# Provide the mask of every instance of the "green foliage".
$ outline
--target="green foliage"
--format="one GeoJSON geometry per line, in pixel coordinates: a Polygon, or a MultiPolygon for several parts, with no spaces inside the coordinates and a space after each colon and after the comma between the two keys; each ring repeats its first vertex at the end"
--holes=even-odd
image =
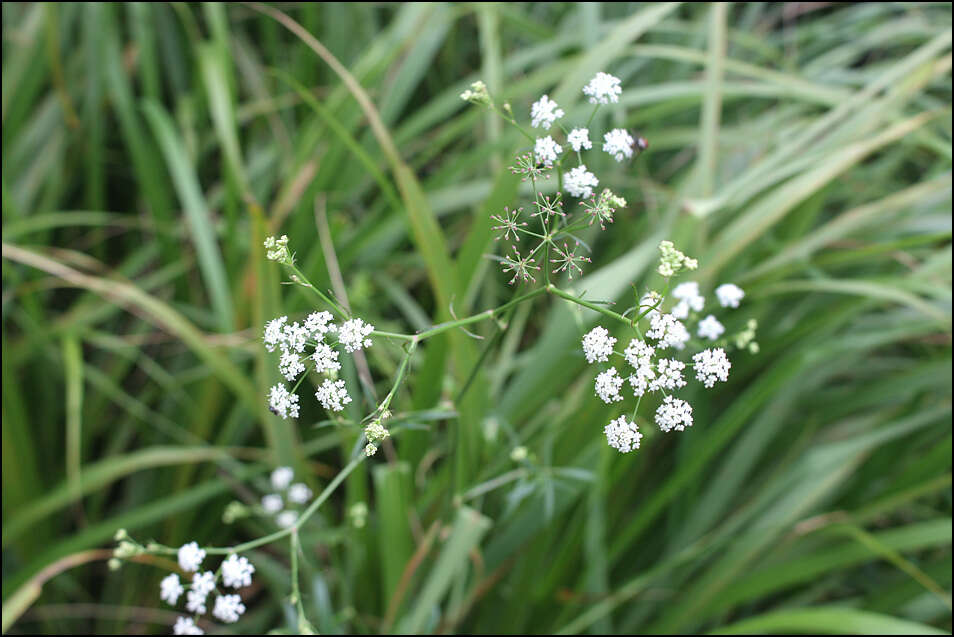
{"type": "MultiPolygon", "coordinates": [[[[294,561],[284,541],[248,553],[259,572],[240,631],[544,633],[720,632],[919,633],[951,631],[951,4],[695,3],[326,3],[263,9],[241,4],[4,4],[2,99],[2,462],[3,632],[167,632],[176,616],[158,602],[158,581],[170,565],[160,559],[106,569],[116,528],[168,544],[236,545],[276,530],[252,516],[224,525],[221,514],[230,501],[256,502],[270,467],[289,463],[326,501],[302,531],[294,561]],[[644,437],[640,450],[624,456],[607,447],[601,428],[619,413],[597,399],[578,343],[600,315],[544,294],[493,320],[446,332],[421,343],[393,403],[392,440],[372,459],[351,465],[358,429],[329,426],[306,385],[298,422],[279,420],[264,409],[274,367],[259,338],[264,320],[309,311],[316,301],[264,258],[264,236],[287,233],[302,274],[382,330],[406,333],[504,304],[518,293],[487,255],[497,252],[490,216],[526,201],[529,188],[503,169],[527,144],[518,132],[458,96],[479,78],[526,122],[530,103],[548,91],[576,121],[589,115],[579,88],[600,69],[622,77],[622,102],[599,111],[598,123],[638,130],[651,147],[630,164],[600,158],[599,179],[630,202],[604,233],[591,226],[580,235],[595,251],[584,276],[563,286],[621,312],[660,277],[653,270],[662,238],[700,259],[695,278],[705,290],[727,280],[746,288],[745,310],[729,333],[758,318],[761,354],[735,353],[729,383],[692,394],[696,425],[680,435],[663,435],[642,417],[644,437]],[[289,598],[292,564],[299,572],[302,617],[289,598]],[[345,466],[351,471],[336,490],[324,491],[345,466]],[[364,502],[368,516],[357,523],[350,511],[364,502]]],[[[347,417],[360,421],[385,394],[405,355],[397,343],[380,340],[367,353],[373,380],[347,417]]],[[[362,370],[345,367],[354,387],[362,370]]]]}

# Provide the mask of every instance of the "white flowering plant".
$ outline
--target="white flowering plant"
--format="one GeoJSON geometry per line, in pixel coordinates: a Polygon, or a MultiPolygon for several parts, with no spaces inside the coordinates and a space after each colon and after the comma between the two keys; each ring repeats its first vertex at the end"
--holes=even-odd
{"type": "MultiPolygon", "coordinates": [[[[565,111],[546,94],[531,106],[531,128],[561,129],[565,136],[561,143],[552,134],[536,138],[518,123],[508,103],[499,108],[480,81],[461,95],[464,100],[487,107],[505,118],[533,142],[532,150],[518,154],[510,171],[531,184],[533,199],[529,216],[521,206],[491,216],[498,239],[510,243],[511,252],[498,258],[510,283],[535,283],[542,269],[543,285],[519,294],[495,308],[444,322],[410,334],[382,330],[351,312],[335,295],[314,285],[301,270],[287,235],[265,239],[265,258],[284,267],[291,283],[313,292],[319,306],[296,321],[285,314],[268,320],[261,330],[261,346],[275,358],[277,381],[264,397],[268,411],[283,421],[296,421],[303,413],[302,389],[307,381],[314,389],[314,403],[324,409],[329,423],[346,428],[360,424],[359,452],[315,499],[307,483],[297,482],[291,466],[273,468],[257,505],[232,501],[221,516],[227,524],[246,517],[262,520],[277,529],[251,541],[228,547],[200,546],[195,540],[177,548],[150,542],[142,545],[120,531],[114,558],[117,562],[144,554],[175,555],[185,582],[174,572],[160,581],[160,599],[173,607],[184,593],[188,615],[179,616],[173,628],[176,634],[202,634],[206,613],[227,624],[237,621],[246,610],[240,595],[223,591],[250,586],[255,567],[242,553],[286,538],[290,541],[292,602],[297,606],[300,631],[310,627],[301,604],[297,564],[301,530],[340,483],[363,461],[391,442],[392,403],[412,367],[412,357],[422,341],[484,321],[504,322],[516,307],[546,294],[609,318],[632,333],[622,352],[610,330],[599,324],[581,337],[585,361],[603,367],[595,379],[595,394],[606,404],[622,403],[630,390],[636,399],[631,415],[619,415],[602,428],[607,444],[623,454],[639,449],[643,435],[638,425],[643,396],[659,395],[654,420],[662,432],[682,431],[693,425],[692,406],[674,393],[686,386],[687,367],[707,389],[727,380],[731,364],[725,349],[742,348],[757,352],[754,323],[742,333],[724,339],[725,329],[714,313],[701,317],[706,305],[697,281],[682,282],[670,291],[672,279],[699,266],[667,240],[658,244],[661,254],[657,271],[665,283],[663,292],[647,291],[632,308],[619,313],[557,284],[581,275],[590,257],[579,253],[590,249],[577,234],[597,224],[602,232],[627,202],[608,188],[596,192],[600,180],[586,167],[581,154],[594,148],[589,129],[600,106],[618,102],[622,90],[618,78],[600,72],[581,91],[593,108],[585,127],[565,128],[565,111]],[[360,357],[379,340],[401,343],[404,353],[394,373],[390,391],[356,424],[343,415],[347,406],[358,401],[358,389],[339,376],[345,360],[360,357]],[[227,556],[216,571],[201,571],[204,560],[213,555],[227,556]],[[710,345],[683,362],[676,355],[700,342],[710,345]],[[538,185],[557,174],[557,192],[547,195],[538,185]],[[564,209],[564,194],[578,202],[573,213],[564,209]],[[517,246],[524,239],[536,245],[522,254],[517,246]],[[622,373],[611,363],[622,358],[622,373]]],[[[510,459],[522,466],[510,507],[548,481],[589,480],[588,473],[572,467],[543,468],[525,446],[515,445],[510,459]]],[[[633,157],[648,146],[621,128],[604,133],[602,150],[618,161],[633,157]]],[[[732,284],[723,284],[714,291],[721,308],[737,309],[745,292],[732,284]]],[[[360,501],[347,511],[355,529],[364,527],[368,510],[360,501]]],[[[475,497],[472,490],[460,497],[475,497]]]]}

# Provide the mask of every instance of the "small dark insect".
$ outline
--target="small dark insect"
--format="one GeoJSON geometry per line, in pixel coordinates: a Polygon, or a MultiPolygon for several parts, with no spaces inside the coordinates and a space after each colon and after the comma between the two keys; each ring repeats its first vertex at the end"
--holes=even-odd
{"type": "Polygon", "coordinates": [[[636,136],[636,145],[640,152],[645,151],[649,147],[649,143],[647,139],[641,136],[636,136]]]}
{"type": "Polygon", "coordinates": [[[278,410],[274,407],[270,405],[268,408],[270,412],[276,415],[280,415],[279,414],[278,410]]]}

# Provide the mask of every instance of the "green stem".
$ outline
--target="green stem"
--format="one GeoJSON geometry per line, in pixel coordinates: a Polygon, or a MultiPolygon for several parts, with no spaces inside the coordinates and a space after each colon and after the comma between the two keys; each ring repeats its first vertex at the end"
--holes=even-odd
{"type": "Polygon", "coordinates": [[[300,285],[310,289],[323,301],[333,308],[337,313],[346,318],[350,318],[350,313],[346,311],[343,307],[322,292],[310,282],[307,278],[293,262],[286,262],[285,264],[292,274],[293,280],[300,285]]]}

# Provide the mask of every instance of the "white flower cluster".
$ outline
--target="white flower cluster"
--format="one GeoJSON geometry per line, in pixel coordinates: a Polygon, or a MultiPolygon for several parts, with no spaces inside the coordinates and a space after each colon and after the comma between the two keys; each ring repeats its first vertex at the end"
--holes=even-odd
{"type": "MultiPolygon", "coordinates": [[[[316,372],[327,376],[316,392],[316,398],[325,409],[332,411],[341,411],[351,400],[343,380],[337,380],[336,373],[340,368],[338,345],[349,354],[371,346],[370,336],[375,327],[359,318],[349,319],[338,325],[333,322],[333,316],[328,311],[312,312],[303,322],[288,323],[288,316],[279,317],[265,324],[263,338],[266,350],[270,352],[280,350],[279,371],[287,381],[294,382],[308,369],[306,363],[312,360],[316,372]]],[[[281,384],[277,384],[270,388],[268,402],[270,411],[285,419],[299,417],[299,396],[281,384]]]]}
{"type": "Polygon", "coordinates": [[[271,487],[275,492],[263,496],[261,500],[261,509],[266,515],[273,516],[276,524],[282,528],[287,528],[298,522],[299,512],[298,508],[308,503],[312,497],[312,491],[305,483],[293,483],[295,473],[291,467],[279,467],[272,471],[270,478],[271,487]],[[286,502],[289,506],[286,510],[286,502]]]}
{"type": "Polygon", "coordinates": [[[207,553],[194,542],[190,542],[180,547],[177,554],[178,562],[183,571],[192,574],[191,583],[185,587],[176,573],[170,574],[160,581],[160,599],[171,606],[176,606],[181,594],[186,593],[186,610],[194,615],[190,617],[179,616],[173,627],[174,635],[200,635],[205,633],[196,623],[196,617],[208,613],[207,602],[209,594],[216,592],[216,597],[212,612],[213,616],[226,623],[235,623],[246,610],[240,596],[236,594],[225,594],[217,591],[217,584],[221,576],[221,587],[236,589],[250,586],[255,569],[246,557],[230,554],[221,564],[217,572],[200,570],[207,553]]]}
{"type": "MultiPolygon", "coordinates": [[[[647,393],[661,393],[663,398],[655,413],[655,422],[663,432],[681,431],[693,425],[692,406],[671,394],[686,386],[687,367],[691,369],[695,379],[708,389],[728,380],[731,363],[723,347],[712,347],[695,353],[688,362],[674,357],[688,346],[693,337],[683,320],[696,320],[705,307],[706,300],[697,282],[689,281],[677,285],[671,293],[677,303],[667,312],[660,308],[667,299],[652,290],[642,297],[636,310],[639,321],[647,321],[649,325],[644,337],[632,338],[622,353],[615,350],[617,340],[603,326],[596,326],[582,337],[582,350],[588,363],[609,363],[614,355],[621,357],[630,370],[621,372],[613,365],[596,375],[594,390],[597,396],[609,405],[623,400],[622,389],[624,381],[628,383],[634,396],[641,400],[647,393]],[[676,352],[668,357],[662,355],[668,350],[676,352]]],[[[635,423],[621,416],[603,428],[608,444],[624,453],[638,448],[641,436],[635,423]]],[[[674,273],[684,269],[694,269],[698,263],[677,250],[670,241],[660,244],[662,255],[660,268],[674,273]]],[[[725,327],[710,313],[696,324],[696,333],[700,339],[715,341],[725,332],[725,327]]],[[[716,295],[722,307],[737,307],[745,292],[733,284],[723,284],[716,289],[716,295]]],[[[750,324],[748,331],[736,337],[740,347],[746,347],[753,351],[755,326],[750,324]]]]}

